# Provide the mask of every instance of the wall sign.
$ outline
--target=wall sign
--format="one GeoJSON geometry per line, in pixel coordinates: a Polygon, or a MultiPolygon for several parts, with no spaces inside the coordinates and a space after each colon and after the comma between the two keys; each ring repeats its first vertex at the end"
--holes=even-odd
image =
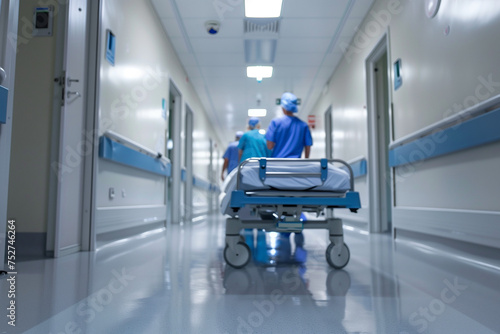
{"type": "Polygon", "coordinates": [[[107,30],[106,49],[106,58],[110,64],[114,66],[115,64],[115,57],[116,39],[115,35],[109,30],[107,30]]]}
{"type": "Polygon", "coordinates": [[[394,63],[394,69],[393,73],[394,81],[394,90],[395,90],[399,89],[402,85],[403,82],[402,77],[402,68],[401,59],[397,59],[394,63]]]}

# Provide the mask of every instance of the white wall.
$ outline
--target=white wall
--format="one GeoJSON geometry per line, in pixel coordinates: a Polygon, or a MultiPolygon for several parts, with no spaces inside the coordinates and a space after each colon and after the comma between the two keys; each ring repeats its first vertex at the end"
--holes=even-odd
{"type": "MultiPolygon", "coordinates": [[[[500,8],[497,1],[464,1],[456,0],[442,1],[438,15],[432,19],[426,18],[423,1],[377,0],[359,30],[341,63],[331,78],[328,91],[317,102],[314,108],[317,118],[321,119],[328,106],[332,105],[334,146],[334,157],[349,160],[359,156],[368,156],[365,64],[367,57],[384,33],[389,32],[389,62],[391,67],[396,59],[402,58],[403,86],[395,92],[391,80],[390,87],[393,106],[394,141],[436,123],[460,110],[500,94],[500,69],[497,56],[500,52],[497,34],[500,29],[500,8]]],[[[500,184],[497,172],[500,168],[500,142],[435,158],[396,169],[394,227],[407,229],[446,236],[462,240],[494,245],[500,238],[500,218],[500,202],[497,194],[500,184]],[[406,223],[410,214],[414,215],[417,208],[425,213],[425,223],[413,218],[411,225],[406,223]],[[456,221],[457,212],[467,213],[467,219],[456,221]],[[473,228],[478,221],[484,222],[484,228],[473,228]],[[486,234],[491,239],[487,242],[480,241],[486,234]]],[[[366,177],[355,181],[361,192],[362,204],[366,208],[367,196],[366,177]]]]}
{"type": "MultiPolygon", "coordinates": [[[[104,0],[102,8],[100,88],[99,115],[100,123],[100,135],[109,129],[157,152],[165,154],[165,136],[168,125],[166,120],[162,117],[162,99],[169,99],[170,82],[174,83],[182,97],[182,115],[185,115],[185,107],[187,103],[193,112],[194,120],[193,142],[194,176],[208,181],[208,156],[209,138],[219,140],[194,90],[188,81],[187,76],[149,0],[104,0]],[[105,60],[106,32],[109,28],[116,37],[115,66],[105,60]]],[[[130,210],[137,209],[147,215],[145,207],[151,205],[157,208],[166,204],[165,191],[165,178],[108,162],[100,160],[97,181],[97,206],[98,210],[96,228],[99,233],[100,224],[107,224],[99,213],[116,210],[115,221],[121,218],[123,209],[130,210]],[[116,197],[112,199],[108,197],[110,187],[115,188],[116,197]],[[121,196],[124,189],[125,196],[121,196]]],[[[148,222],[165,218],[152,214],[152,217],[142,217],[148,222]]],[[[187,135],[182,132],[181,139],[187,135]]]]}
{"type": "MultiPolygon", "coordinates": [[[[19,5],[19,19],[16,73],[14,107],[12,122],[12,140],[10,166],[8,204],[7,212],[9,217],[13,217],[20,222],[16,232],[43,233],[47,232],[49,177],[51,172],[50,155],[54,85],[54,71],[56,52],[57,25],[58,19],[54,17],[54,22],[53,36],[41,37],[33,37],[31,33],[33,25],[32,20],[34,10],[40,3],[34,0],[22,0],[19,5]]],[[[54,12],[58,12],[57,5],[54,12]]]]}

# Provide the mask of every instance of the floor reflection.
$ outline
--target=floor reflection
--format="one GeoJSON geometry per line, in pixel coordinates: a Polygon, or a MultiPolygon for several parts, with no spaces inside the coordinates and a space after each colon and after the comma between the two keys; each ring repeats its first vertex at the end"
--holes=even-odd
{"type": "MultiPolygon", "coordinates": [[[[352,227],[346,228],[345,239],[351,251],[351,260],[343,270],[335,270],[327,265],[325,253],[329,240],[325,230],[306,230],[300,239],[269,233],[259,240],[255,230],[253,259],[245,268],[235,269],[225,264],[222,254],[225,243],[224,220],[214,216],[193,224],[173,225],[117,242],[109,242],[96,252],[75,254],[61,258],[19,262],[17,283],[18,323],[15,331],[0,322],[0,333],[263,333],[483,333],[500,333],[500,320],[497,313],[500,308],[499,271],[494,269],[494,254],[488,268],[479,261],[459,260],[467,254],[446,253],[435,244],[399,239],[395,243],[389,235],[368,235],[352,227]],[[259,245],[264,252],[258,253],[259,245]]],[[[0,280],[0,294],[5,297],[8,288],[4,280],[0,280]]],[[[6,309],[5,298],[0,298],[1,309],[6,309]]]]}

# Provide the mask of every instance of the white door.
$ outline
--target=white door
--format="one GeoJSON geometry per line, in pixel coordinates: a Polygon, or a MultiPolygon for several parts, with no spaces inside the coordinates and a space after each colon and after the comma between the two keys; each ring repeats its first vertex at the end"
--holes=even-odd
{"type": "Polygon", "coordinates": [[[92,144],[85,135],[86,82],[87,18],[87,0],[68,0],[66,28],[66,35],[64,51],[64,69],[65,75],[63,101],[61,109],[60,126],[57,197],[55,231],[54,256],[57,257],[79,251],[82,246],[83,202],[84,188],[83,184],[84,176],[85,159],[92,157],[92,144]]]}
{"type": "Polygon", "coordinates": [[[19,9],[19,0],[0,0],[0,67],[3,74],[0,85],[9,90],[8,91],[6,109],[6,123],[0,123],[0,271],[3,267],[5,258],[6,237],[7,211],[8,184],[10,160],[12,125],[12,116],[13,104],[16,52],[16,44],[12,36],[17,36],[19,9]]]}

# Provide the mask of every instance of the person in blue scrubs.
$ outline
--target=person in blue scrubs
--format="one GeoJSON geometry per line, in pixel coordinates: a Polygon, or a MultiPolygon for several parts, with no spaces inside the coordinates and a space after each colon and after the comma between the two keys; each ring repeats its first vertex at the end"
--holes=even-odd
{"type": "Polygon", "coordinates": [[[246,159],[254,157],[268,157],[270,153],[267,147],[266,139],[265,139],[264,135],[259,132],[260,126],[260,121],[258,117],[253,117],[249,119],[248,126],[249,131],[243,134],[240,140],[238,145],[239,151],[239,162],[245,161],[246,159]]]}
{"type": "MultiPolygon", "coordinates": [[[[267,147],[267,143],[264,135],[259,132],[260,126],[260,120],[256,117],[249,118],[248,127],[249,131],[245,132],[239,142],[240,163],[249,158],[258,157],[270,157],[270,152],[267,147]]],[[[261,229],[257,229],[257,234],[256,245],[254,245],[254,234],[253,229],[245,229],[244,235],[246,243],[248,244],[254,255],[254,260],[259,263],[266,264],[270,261],[267,252],[266,237],[265,232],[261,229]]]]}
{"type": "Polygon", "coordinates": [[[242,131],[237,131],[235,137],[235,141],[230,143],[227,148],[223,156],[224,162],[222,169],[221,178],[223,182],[225,178],[225,171],[227,170],[228,175],[232,170],[238,166],[239,162],[239,151],[238,146],[240,138],[244,135],[242,131]]]}
{"type": "Polygon", "coordinates": [[[297,98],[294,94],[287,92],[282,95],[281,101],[281,105],[284,115],[272,120],[266,132],[267,147],[272,150],[272,157],[279,158],[300,158],[303,151],[305,158],[309,158],[310,152],[310,148],[313,143],[311,134],[308,125],[294,115],[298,111],[297,98]]]}
{"type": "MultiPolygon", "coordinates": [[[[281,105],[284,115],[272,120],[266,132],[267,147],[272,151],[272,157],[277,158],[301,158],[303,151],[305,159],[310,157],[310,149],[313,143],[309,125],[294,115],[298,112],[297,97],[293,94],[289,92],[285,92],[281,98],[281,105]]],[[[289,261],[291,256],[290,243],[289,239],[290,233],[282,232],[280,235],[281,256],[279,258],[284,261],[289,261]]],[[[294,256],[296,261],[305,262],[306,251],[303,248],[304,238],[302,233],[295,233],[295,240],[296,248],[294,256]]],[[[302,214],[300,219],[304,220],[307,218],[302,214]]]]}

